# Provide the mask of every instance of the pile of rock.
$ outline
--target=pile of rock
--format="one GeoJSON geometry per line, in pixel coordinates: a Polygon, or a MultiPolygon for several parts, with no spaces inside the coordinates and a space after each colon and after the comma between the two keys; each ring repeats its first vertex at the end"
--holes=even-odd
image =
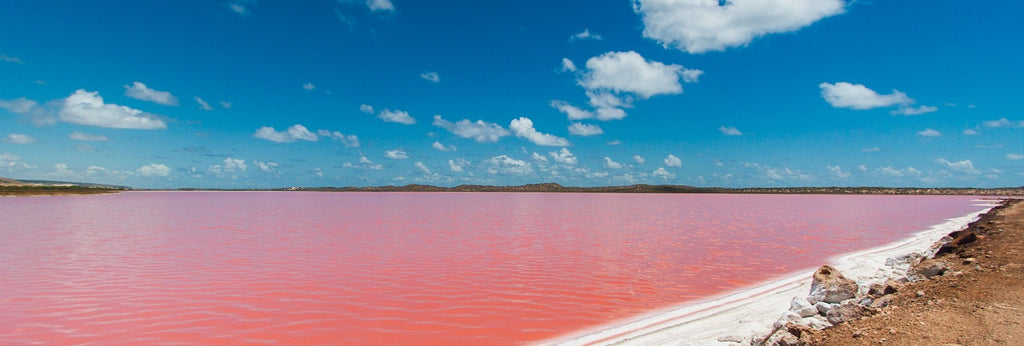
{"type": "Polygon", "coordinates": [[[790,308],[774,323],[772,332],[766,335],[741,338],[734,336],[723,337],[718,341],[752,345],[809,345],[810,331],[822,329],[875,314],[891,303],[895,293],[905,289],[908,282],[925,280],[934,276],[944,274],[950,267],[948,263],[941,259],[925,259],[921,254],[911,254],[887,259],[887,264],[891,267],[902,267],[907,269],[898,271],[906,274],[896,278],[890,278],[862,285],[844,276],[834,267],[827,265],[822,266],[814,273],[810,291],[806,298],[794,297],[790,304],[790,308]]]}

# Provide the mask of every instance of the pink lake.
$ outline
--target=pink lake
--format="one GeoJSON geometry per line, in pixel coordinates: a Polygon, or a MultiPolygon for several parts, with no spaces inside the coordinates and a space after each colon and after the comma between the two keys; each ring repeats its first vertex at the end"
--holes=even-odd
{"type": "Polygon", "coordinates": [[[227,344],[250,343],[307,344],[520,344],[534,342],[748,286],[825,263],[828,257],[893,242],[951,218],[982,210],[970,196],[711,195],[676,194],[387,193],[244,192],[132,192],[112,195],[0,198],[0,341],[5,344],[53,343],[58,344],[227,344]]]}

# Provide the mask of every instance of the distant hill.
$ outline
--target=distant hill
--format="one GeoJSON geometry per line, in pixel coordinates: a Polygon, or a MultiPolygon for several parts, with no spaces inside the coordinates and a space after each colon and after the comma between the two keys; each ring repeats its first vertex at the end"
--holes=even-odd
{"type": "Polygon", "coordinates": [[[18,180],[0,177],[0,196],[21,196],[44,195],[67,195],[90,194],[112,193],[132,189],[128,187],[111,185],[54,181],[26,180],[18,180]]]}
{"type": "Polygon", "coordinates": [[[0,177],[0,186],[9,186],[20,185],[24,185],[26,184],[20,181],[8,178],[0,177]]]}
{"type": "Polygon", "coordinates": [[[682,185],[654,185],[640,184],[624,186],[590,187],[568,187],[555,183],[543,183],[512,186],[463,185],[452,187],[442,187],[415,184],[399,186],[357,187],[295,187],[277,190],[298,191],[402,192],[524,192],[547,193],[724,193],[747,194],[861,194],[884,195],[967,195],[990,196],[1024,196],[1024,187],[992,188],[900,188],[878,187],[800,187],[778,188],[738,188],[698,187],[682,185]]]}

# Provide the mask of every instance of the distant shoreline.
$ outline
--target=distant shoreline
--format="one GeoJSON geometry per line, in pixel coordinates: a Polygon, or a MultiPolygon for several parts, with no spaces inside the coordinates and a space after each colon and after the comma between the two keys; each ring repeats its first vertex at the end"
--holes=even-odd
{"type": "Polygon", "coordinates": [[[0,197],[40,196],[88,195],[118,193],[126,191],[127,190],[101,187],[67,186],[26,185],[20,185],[18,186],[0,186],[0,197]]]}

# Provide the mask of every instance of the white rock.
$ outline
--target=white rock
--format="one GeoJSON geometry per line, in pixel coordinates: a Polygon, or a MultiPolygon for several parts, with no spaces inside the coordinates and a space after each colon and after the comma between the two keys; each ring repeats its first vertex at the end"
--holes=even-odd
{"type": "Polygon", "coordinates": [[[823,302],[819,302],[814,305],[818,312],[822,315],[828,314],[826,313],[833,308],[839,304],[832,304],[823,302]]]}
{"type": "Polygon", "coordinates": [[[744,338],[740,336],[736,335],[725,335],[717,338],[717,341],[722,342],[738,343],[742,343],[744,340],[744,338]]]}

